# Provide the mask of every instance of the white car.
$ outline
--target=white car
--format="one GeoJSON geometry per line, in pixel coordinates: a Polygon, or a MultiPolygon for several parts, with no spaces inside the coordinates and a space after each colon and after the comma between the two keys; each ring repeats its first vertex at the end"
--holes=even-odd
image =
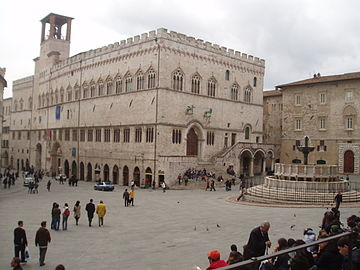
{"type": "Polygon", "coordinates": [[[34,179],[31,177],[25,177],[24,180],[24,184],[22,185],[27,186],[29,186],[30,183],[34,183],[34,179]]]}

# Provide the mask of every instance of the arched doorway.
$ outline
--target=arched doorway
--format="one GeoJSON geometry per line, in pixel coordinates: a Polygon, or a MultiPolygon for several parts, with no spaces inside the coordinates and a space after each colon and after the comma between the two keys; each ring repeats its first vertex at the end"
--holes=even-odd
{"type": "Polygon", "coordinates": [[[257,151],[254,156],[254,158],[253,171],[254,175],[260,175],[264,173],[265,171],[264,165],[265,155],[262,151],[257,151]]]}
{"type": "Polygon", "coordinates": [[[145,172],[145,188],[150,188],[152,183],[152,171],[150,167],[148,167],[145,172]]]}
{"type": "Polygon", "coordinates": [[[104,166],[103,173],[103,177],[104,181],[109,181],[109,167],[106,163],[104,166]]]}
{"type": "Polygon", "coordinates": [[[250,151],[244,151],[240,156],[240,174],[244,176],[250,176],[250,169],[251,165],[252,155],[250,151]]]}
{"type": "Polygon", "coordinates": [[[62,152],[60,146],[61,145],[57,142],[55,142],[52,147],[51,150],[50,154],[51,158],[51,171],[52,175],[54,175],[58,173],[60,173],[61,168],[61,160],[62,152]],[[59,161],[60,159],[60,163],[59,161]]]}
{"type": "Polygon", "coordinates": [[[118,184],[119,182],[119,170],[117,166],[118,165],[114,165],[113,170],[113,184],[118,184]]]}
{"type": "Polygon", "coordinates": [[[349,150],[344,153],[344,173],[354,173],[354,153],[351,151],[349,150]]]}
{"type": "Polygon", "coordinates": [[[36,169],[39,170],[41,169],[41,165],[42,153],[42,147],[40,143],[39,142],[36,146],[35,164],[36,169]]]}
{"type": "Polygon", "coordinates": [[[188,133],[187,136],[187,142],[186,155],[189,156],[197,156],[198,154],[198,136],[195,131],[194,128],[191,128],[188,133]]]}
{"type": "Polygon", "coordinates": [[[135,167],[134,170],[133,174],[133,178],[135,185],[139,187],[140,185],[140,171],[138,167],[135,167]]]}
{"type": "Polygon", "coordinates": [[[74,174],[77,179],[77,165],[75,161],[73,161],[72,164],[72,169],[71,170],[73,176],[74,174]]]}
{"type": "Polygon", "coordinates": [[[69,164],[68,160],[65,160],[64,165],[64,173],[67,177],[67,178],[71,177],[69,175],[69,164]]]}
{"type": "Polygon", "coordinates": [[[86,181],[92,181],[92,167],[91,163],[88,163],[87,168],[87,176],[86,181]]]}
{"type": "Polygon", "coordinates": [[[124,166],[123,171],[123,184],[124,186],[128,186],[129,184],[129,170],[127,166],[124,166]]]}
{"type": "Polygon", "coordinates": [[[80,180],[84,180],[84,164],[82,161],[80,164],[80,180]]]}

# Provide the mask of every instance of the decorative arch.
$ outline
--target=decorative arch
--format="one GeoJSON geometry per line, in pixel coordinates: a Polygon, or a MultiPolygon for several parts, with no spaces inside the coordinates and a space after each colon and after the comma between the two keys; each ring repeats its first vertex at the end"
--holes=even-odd
{"type": "Polygon", "coordinates": [[[145,188],[150,188],[152,184],[152,171],[150,167],[147,167],[145,171],[145,188]]]}
{"type": "Polygon", "coordinates": [[[125,92],[131,92],[133,89],[133,77],[131,73],[129,72],[131,71],[127,71],[124,76],[125,84],[125,92]]]}
{"type": "Polygon", "coordinates": [[[204,131],[202,125],[201,125],[197,122],[193,122],[193,123],[189,125],[185,132],[186,136],[185,140],[186,142],[186,155],[189,156],[196,156],[201,158],[202,156],[202,152],[204,141],[204,131]]]}
{"type": "Polygon", "coordinates": [[[244,88],[244,93],[243,97],[244,97],[243,101],[246,103],[252,103],[253,97],[253,90],[251,86],[249,85],[244,88]]]}
{"type": "Polygon", "coordinates": [[[231,91],[230,96],[231,100],[237,101],[239,98],[239,91],[240,87],[236,81],[232,84],[231,89],[231,91]]]}
{"type": "Polygon", "coordinates": [[[119,169],[117,165],[114,165],[113,170],[113,179],[112,177],[113,181],[112,180],[113,184],[118,184],[119,182],[119,169]]]}
{"type": "Polygon", "coordinates": [[[355,108],[351,105],[346,105],[348,106],[345,106],[343,110],[343,114],[344,116],[357,115],[357,112],[355,108]]]}
{"type": "Polygon", "coordinates": [[[136,73],[135,72],[136,84],[136,90],[143,90],[145,87],[145,79],[143,71],[142,71],[140,67],[136,73]]]}
{"type": "Polygon", "coordinates": [[[196,94],[200,94],[201,90],[201,83],[202,79],[201,75],[197,72],[195,72],[191,77],[191,92],[196,94]]]}
{"type": "Polygon", "coordinates": [[[173,71],[172,74],[172,89],[175,90],[179,91],[183,91],[184,87],[185,80],[184,77],[184,73],[180,67],[179,67],[173,71]]]}
{"type": "Polygon", "coordinates": [[[133,173],[133,178],[135,185],[139,187],[140,185],[140,169],[137,167],[135,167],[133,173]]]}
{"type": "Polygon", "coordinates": [[[215,97],[216,95],[217,81],[215,77],[213,76],[211,76],[208,81],[207,84],[207,92],[208,96],[215,97]]]}
{"type": "Polygon", "coordinates": [[[254,154],[253,167],[253,171],[254,175],[260,175],[265,173],[265,169],[266,153],[264,150],[260,149],[257,149],[254,154]]]}
{"type": "Polygon", "coordinates": [[[70,177],[69,164],[68,160],[65,160],[64,163],[64,173],[68,179],[70,177]]]}
{"type": "Polygon", "coordinates": [[[123,168],[123,186],[128,186],[129,184],[129,170],[127,166],[125,165],[123,168]]]}
{"type": "Polygon", "coordinates": [[[253,172],[252,165],[254,157],[252,152],[248,149],[244,149],[240,152],[239,156],[240,166],[240,175],[247,176],[252,176],[253,172]]]}
{"type": "Polygon", "coordinates": [[[156,73],[153,67],[151,65],[150,67],[147,71],[146,73],[147,77],[147,87],[148,89],[155,88],[156,84],[156,73]]]}
{"type": "Polygon", "coordinates": [[[251,136],[251,134],[252,128],[250,124],[246,124],[244,127],[244,139],[246,140],[250,140],[251,136]]]}
{"type": "Polygon", "coordinates": [[[71,170],[71,175],[74,175],[77,179],[77,165],[75,161],[75,159],[72,163],[71,170]]]}
{"type": "Polygon", "coordinates": [[[89,162],[87,166],[87,174],[86,181],[92,181],[93,177],[92,176],[92,164],[89,162]]]}
{"type": "Polygon", "coordinates": [[[85,180],[85,167],[83,162],[80,162],[80,180],[84,180],[83,181],[85,180]]]}
{"type": "Polygon", "coordinates": [[[106,181],[110,181],[109,176],[110,172],[109,167],[106,163],[104,166],[103,173],[103,180],[106,181]]]}

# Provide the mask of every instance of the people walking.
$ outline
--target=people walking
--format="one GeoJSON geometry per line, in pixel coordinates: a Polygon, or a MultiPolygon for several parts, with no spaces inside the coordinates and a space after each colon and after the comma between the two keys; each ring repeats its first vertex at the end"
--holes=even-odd
{"type": "Polygon", "coordinates": [[[45,264],[45,257],[47,250],[48,245],[51,241],[50,233],[46,228],[46,221],[42,221],[41,223],[41,227],[37,230],[35,240],[35,246],[39,246],[39,260],[40,266],[44,266],[45,264]]]}
{"type": "Polygon", "coordinates": [[[123,194],[123,196],[125,207],[128,207],[129,205],[129,193],[126,188],[123,194]]]}
{"type": "Polygon", "coordinates": [[[47,188],[48,192],[50,192],[51,184],[51,180],[48,180],[47,184],[47,188]]]}
{"type": "Polygon", "coordinates": [[[70,215],[70,211],[67,203],[65,203],[63,212],[62,217],[62,228],[63,230],[67,230],[67,226],[68,218],[70,215]]]}
{"type": "Polygon", "coordinates": [[[245,192],[245,181],[242,179],[240,183],[240,194],[237,199],[238,202],[242,197],[243,199],[245,192]]]}
{"type": "Polygon", "coordinates": [[[129,199],[130,197],[128,205],[130,205],[130,202],[132,206],[134,206],[134,202],[135,192],[132,188],[129,193],[129,199]]]}
{"type": "Polygon", "coordinates": [[[25,249],[28,244],[25,230],[23,228],[23,221],[18,221],[18,227],[14,229],[14,239],[15,253],[15,257],[22,258],[21,259],[21,262],[26,262],[25,253],[25,249]],[[21,256],[21,257],[19,255],[20,252],[21,256]]]}
{"type": "Polygon", "coordinates": [[[51,229],[55,229],[55,217],[54,212],[55,214],[54,210],[56,207],[57,203],[55,202],[54,201],[52,206],[51,213],[51,218],[52,216],[51,223],[51,229]]]}
{"type": "Polygon", "coordinates": [[[166,185],[164,180],[161,185],[162,187],[164,193],[166,190],[166,185]]]}
{"type": "Polygon", "coordinates": [[[103,221],[104,217],[106,214],[106,205],[104,204],[102,200],[101,200],[99,204],[97,205],[96,212],[98,216],[99,227],[102,226],[103,226],[103,221]]]}
{"type": "Polygon", "coordinates": [[[91,227],[92,220],[94,216],[95,208],[95,206],[93,202],[93,199],[90,199],[90,201],[86,206],[85,210],[87,211],[88,220],[89,224],[89,227],[91,227]]]}
{"type": "Polygon", "coordinates": [[[80,218],[81,212],[81,208],[80,201],[77,201],[76,204],[75,204],[73,209],[74,213],[74,217],[76,221],[76,226],[78,226],[78,222],[80,218]]]}

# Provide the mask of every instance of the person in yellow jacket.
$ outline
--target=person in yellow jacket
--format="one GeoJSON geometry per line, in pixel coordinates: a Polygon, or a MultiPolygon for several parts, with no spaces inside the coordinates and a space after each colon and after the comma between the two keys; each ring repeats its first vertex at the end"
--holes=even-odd
{"type": "Polygon", "coordinates": [[[106,205],[102,202],[104,201],[100,201],[100,202],[98,205],[97,203],[96,212],[98,216],[99,223],[99,227],[103,225],[103,219],[106,213],[106,205]]]}
{"type": "Polygon", "coordinates": [[[135,193],[134,189],[131,189],[129,193],[129,205],[131,203],[132,206],[134,206],[134,201],[135,193]]]}

